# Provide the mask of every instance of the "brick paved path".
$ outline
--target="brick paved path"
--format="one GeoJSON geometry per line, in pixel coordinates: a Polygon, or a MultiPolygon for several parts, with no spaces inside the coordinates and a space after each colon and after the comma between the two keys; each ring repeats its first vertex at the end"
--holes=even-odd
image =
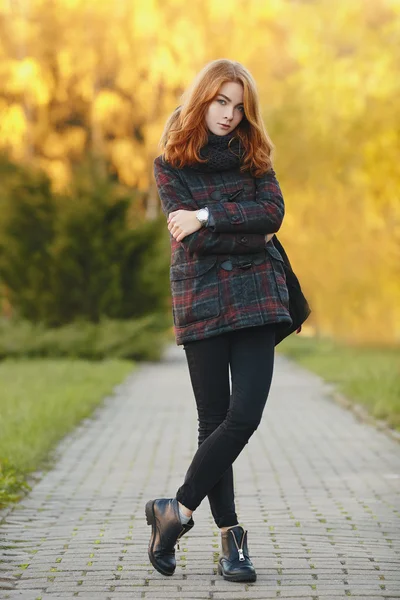
{"type": "Polygon", "coordinates": [[[400,445],[369,425],[358,423],[355,416],[329,399],[330,386],[282,356],[277,356],[273,383],[261,425],[234,464],[239,520],[248,530],[249,551],[259,576],[255,584],[225,582],[215,571],[220,541],[206,498],[194,514],[195,526],[182,540],[175,575],[166,578],[153,569],[146,554],[150,531],[144,516],[144,504],[150,498],[174,495],[197,445],[197,423],[194,403],[183,348],[170,345],[161,364],[146,363],[126,380],[98,411],[61,444],[58,464],[8,516],[0,527],[1,549],[0,598],[48,599],[52,598],[113,599],[249,599],[268,598],[331,599],[352,597],[363,599],[400,598],[400,477],[400,445]]]}

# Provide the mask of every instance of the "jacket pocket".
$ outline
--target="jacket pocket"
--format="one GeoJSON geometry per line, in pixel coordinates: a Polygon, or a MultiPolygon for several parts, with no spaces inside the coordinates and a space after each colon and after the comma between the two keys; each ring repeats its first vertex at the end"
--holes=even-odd
{"type": "Polygon", "coordinates": [[[289,306],[289,294],[286,279],[285,264],[283,259],[281,255],[277,249],[272,245],[268,244],[266,247],[272,266],[277,287],[280,299],[283,304],[288,308],[289,306]]]}
{"type": "Polygon", "coordinates": [[[217,317],[220,313],[220,304],[218,279],[216,262],[217,258],[213,257],[209,259],[189,261],[170,266],[170,277],[172,297],[172,303],[174,324],[178,327],[183,327],[190,324],[217,317]]]}

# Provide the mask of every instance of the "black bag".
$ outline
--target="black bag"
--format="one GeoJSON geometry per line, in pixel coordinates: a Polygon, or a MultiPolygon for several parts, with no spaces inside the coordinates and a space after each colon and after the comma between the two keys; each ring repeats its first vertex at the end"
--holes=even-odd
{"type": "Polygon", "coordinates": [[[275,235],[272,239],[274,245],[283,258],[286,277],[286,282],[289,294],[289,311],[293,321],[292,325],[284,328],[284,327],[277,328],[275,339],[275,345],[279,344],[283,339],[298,329],[303,324],[310,314],[311,310],[307,301],[303,293],[298,279],[293,271],[287,255],[282,245],[275,235]]]}

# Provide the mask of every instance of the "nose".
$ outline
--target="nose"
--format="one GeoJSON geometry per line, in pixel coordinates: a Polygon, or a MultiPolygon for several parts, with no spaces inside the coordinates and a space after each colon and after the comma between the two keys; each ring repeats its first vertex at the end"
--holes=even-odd
{"type": "Polygon", "coordinates": [[[226,108],[224,113],[224,117],[227,121],[231,121],[233,118],[233,108],[228,106],[229,107],[224,107],[226,108]]]}

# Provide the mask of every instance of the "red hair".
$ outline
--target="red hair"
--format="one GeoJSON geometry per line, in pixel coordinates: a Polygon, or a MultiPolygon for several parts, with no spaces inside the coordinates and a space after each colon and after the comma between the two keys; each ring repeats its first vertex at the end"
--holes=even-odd
{"type": "Polygon", "coordinates": [[[199,154],[201,147],[207,143],[208,131],[205,118],[208,107],[218,94],[221,87],[225,82],[236,82],[242,84],[243,92],[244,116],[236,128],[235,133],[240,139],[245,151],[241,167],[241,171],[249,170],[255,176],[261,176],[272,167],[271,157],[273,146],[263,123],[256,84],[251,74],[243,65],[238,62],[226,59],[218,59],[207,64],[198,74],[191,85],[182,96],[182,104],[170,116],[165,125],[160,142],[164,157],[171,165],[178,168],[198,162],[204,163],[199,154]]]}

